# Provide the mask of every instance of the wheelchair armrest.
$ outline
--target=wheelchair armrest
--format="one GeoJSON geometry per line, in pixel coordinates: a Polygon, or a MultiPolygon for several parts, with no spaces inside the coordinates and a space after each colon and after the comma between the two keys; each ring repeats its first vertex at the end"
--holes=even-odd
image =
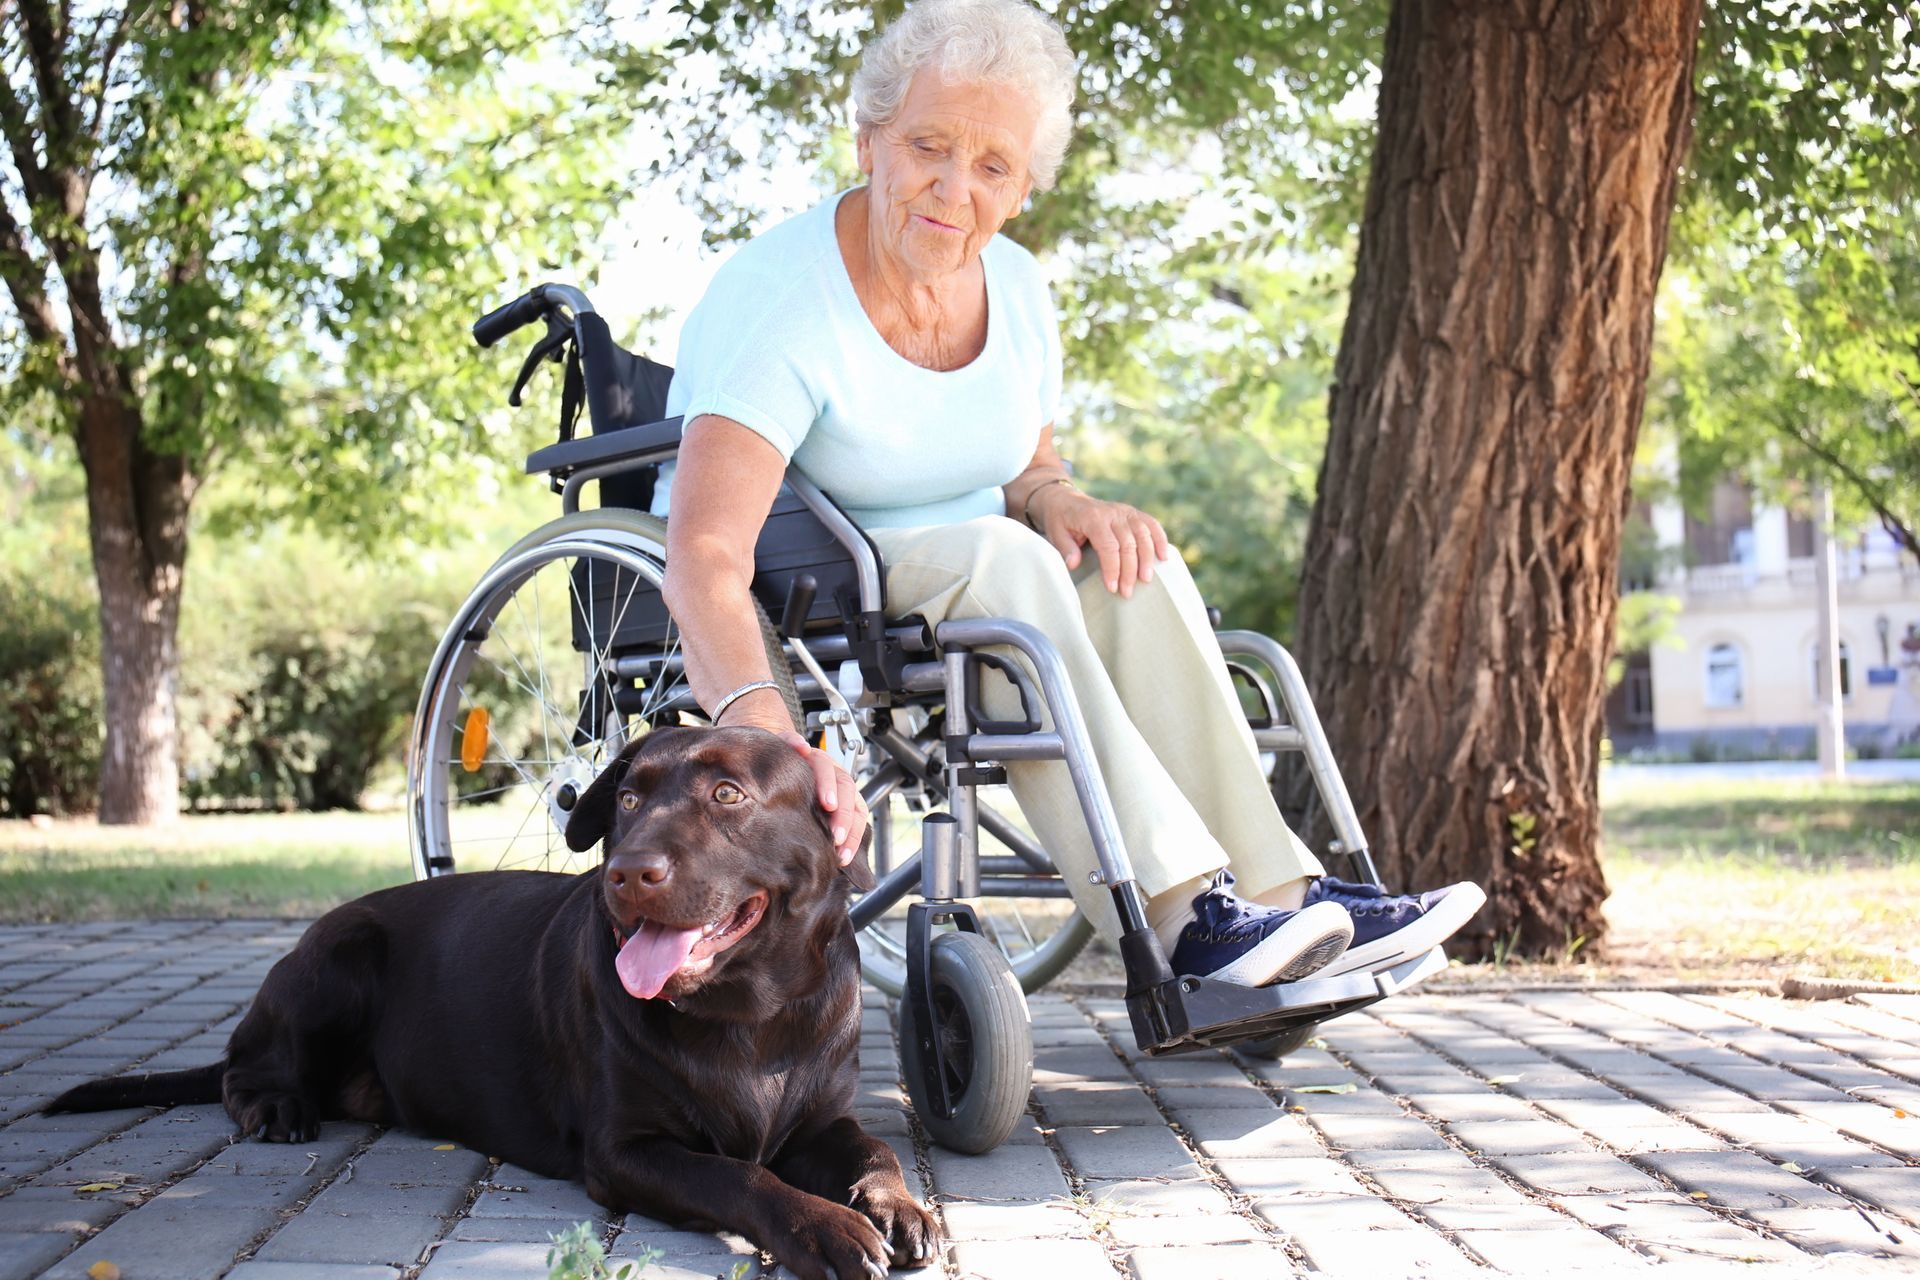
{"type": "Polygon", "coordinates": [[[547,472],[563,477],[583,468],[627,461],[639,463],[666,461],[677,449],[681,439],[683,418],[677,418],[593,435],[543,447],[528,456],[525,467],[527,474],[547,472]]]}

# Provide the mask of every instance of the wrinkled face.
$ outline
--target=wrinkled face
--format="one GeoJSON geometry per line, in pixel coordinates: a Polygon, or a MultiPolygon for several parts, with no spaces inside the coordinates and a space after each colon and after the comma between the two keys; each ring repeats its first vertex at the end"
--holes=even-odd
{"type": "Polygon", "coordinates": [[[635,999],[679,998],[705,984],[724,968],[780,941],[766,938],[769,918],[779,923],[830,906],[837,911],[838,866],[827,821],[817,802],[812,771],[791,747],[763,729],[657,729],[629,747],[595,780],[571,814],[566,840],[578,852],[607,839],[600,883],[621,983],[635,999]]]}
{"type": "Polygon", "coordinates": [[[930,282],[971,263],[1001,226],[1017,213],[1031,188],[1029,166],[1039,115],[1039,105],[1023,93],[1002,84],[945,84],[936,68],[917,72],[894,121],[862,132],[858,141],[859,167],[871,178],[870,231],[883,254],[919,282],[930,282]]]}

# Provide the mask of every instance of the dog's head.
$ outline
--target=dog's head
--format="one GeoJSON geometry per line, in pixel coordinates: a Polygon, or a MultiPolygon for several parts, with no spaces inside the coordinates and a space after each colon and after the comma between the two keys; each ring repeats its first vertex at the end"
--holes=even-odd
{"type": "Polygon", "coordinates": [[[628,994],[640,999],[684,997],[735,969],[797,963],[793,948],[818,948],[817,933],[845,913],[843,876],[860,890],[873,888],[873,875],[861,856],[842,868],[833,845],[829,815],[820,808],[812,769],[789,744],[760,728],[675,728],[657,729],[625,747],[582,795],[570,815],[566,840],[576,852],[606,840],[599,894],[618,948],[615,968],[628,994]]]}

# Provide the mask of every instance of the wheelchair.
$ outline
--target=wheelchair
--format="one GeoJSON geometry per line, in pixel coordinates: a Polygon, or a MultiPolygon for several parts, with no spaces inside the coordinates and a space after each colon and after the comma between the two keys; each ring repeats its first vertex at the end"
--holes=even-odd
{"type": "MultiPolygon", "coordinates": [[[[1025,997],[1065,970],[1091,936],[1046,848],[1002,806],[1006,763],[1061,760],[1068,768],[1099,862],[1090,879],[1110,892],[1119,916],[1129,1022],[1140,1053],[1157,1056],[1231,1045],[1272,1058],[1301,1046],[1320,1022],[1365,1007],[1446,967],[1440,948],[1383,973],[1354,973],[1256,989],[1173,973],[1153,930],[1060,657],[1043,633],[1016,619],[925,620],[885,616],[879,551],[828,495],[791,467],[758,542],[752,592],[770,667],[797,729],[842,756],[873,815],[875,888],[851,903],[866,979],[899,1001],[901,1076],[931,1138],[954,1151],[982,1153],[1005,1141],[1025,1111],[1032,1076],[1032,1037],[1025,997]],[[983,713],[979,682],[990,673],[1019,690],[1020,719],[995,720],[983,713]],[[921,812],[918,850],[895,848],[894,804],[921,812]],[[1027,667],[990,649],[1023,654],[1027,667]]],[[[480,578],[440,640],[424,682],[410,741],[407,809],[416,876],[511,867],[583,872],[595,856],[570,854],[563,838],[570,810],[596,774],[632,736],[655,724],[705,719],[688,686],[678,631],[660,596],[666,557],[666,522],[647,513],[658,467],[676,455],[682,423],[662,418],[672,370],[619,347],[584,293],[548,283],[483,316],[472,331],[485,348],[528,326],[542,325],[508,398],[514,407],[542,363],[562,366],[560,440],[529,455],[525,471],[549,476],[563,513],[518,541],[480,578]],[[580,507],[586,485],[599,485],[600,507],[580,507]],[[583,407],[591,431],[574,434],[583,407]]],[[[1338,838],[1329,848],[1364,883],[1380,880],[1298,667],[1277,641],[1250,631],[1216,632],[1270,773],[1285,754],[1301,753],[1338,838]]]]}

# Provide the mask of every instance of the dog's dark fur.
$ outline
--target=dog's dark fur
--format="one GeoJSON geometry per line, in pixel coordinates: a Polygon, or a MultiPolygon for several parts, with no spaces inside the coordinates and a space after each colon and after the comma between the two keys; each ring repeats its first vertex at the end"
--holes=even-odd
{"type": "Polygon", "coordinates": [[[840,869],[809,766],[775,736],[753,729],[661,729],[628,746],[577,803],[566,838],[579,851],[607,837],[603,866],[578,877],[527,871],[456,875],[377,892],[330,912],[273,968],[219,1063],[195,1070],[88,1083],[61,1096],[49,1111],[221,1100],[242,1131],[272,1140],[310,1141],[322,1118],[346,1117],[444,1136],[550,1176],[578,1179],[608,1208],[727,1228],[754,1240],[801,1276],[850,1278],[932,1258],[937,1227],[907,1191],[896,1156],[853,1119],[860,1013],[858,958],[840,874],[872,887],[863,861],[840,869]],[[720,918],[756,892],[767,895],[763,918],[700,974],[680,974],[653,1000],[630,996],[614,969],[619,942],[643,917],[683,926],[720,918]]]}

